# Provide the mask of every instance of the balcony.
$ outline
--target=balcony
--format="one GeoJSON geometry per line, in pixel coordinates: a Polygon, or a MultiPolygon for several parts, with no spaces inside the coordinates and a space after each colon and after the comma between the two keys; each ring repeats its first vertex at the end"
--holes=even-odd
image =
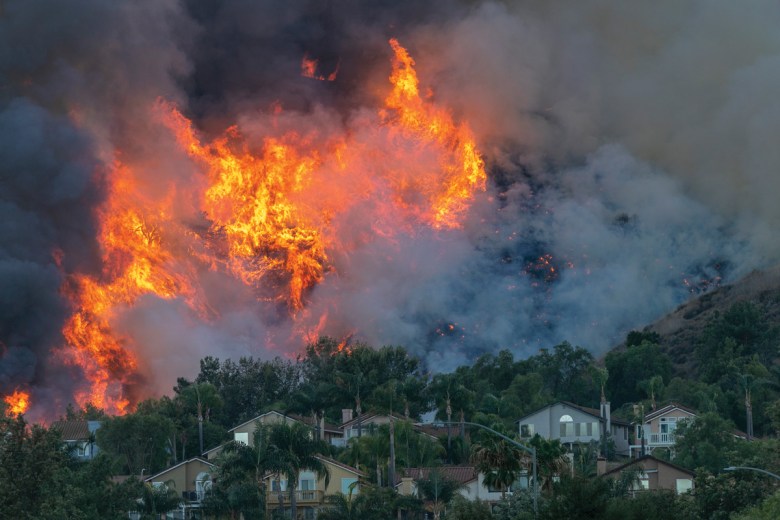
{"type": "MultiPolygon", "coordinates": [[[[324,499],[324,492],[320,490],[295,490],[296,501],[298,505],[308,505],[321,504],[324,499]]],[[[271,508],[278,506],[280,492],[284,498],[284,504],[289,505],[290,501],[290,495],[289,491],[268,490],[267,494],[266,501],[268,507],[271,508]]]]}
{"type": "Polygon", "coordinates": [[[650,433],[649,438],[649,445],[673,445],[675,442],[675,436],[673,432],[669,433],[650,433]]]}

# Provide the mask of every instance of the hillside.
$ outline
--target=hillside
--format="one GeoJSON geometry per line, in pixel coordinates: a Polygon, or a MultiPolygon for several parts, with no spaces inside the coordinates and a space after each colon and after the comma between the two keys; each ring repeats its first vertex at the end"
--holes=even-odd
{"type": "MultiPolygon", "coordinates": [[[[661,347],[671,358],[678,373],[689,374],[696,368],[694,352],[695,345],[709,319],[717,312],[721,313],[727,310],[734,304],[741,301],[750,301],[763,307],[772,326],[780,326],[780,265],[765,270],[752,272],[741,279],[695,298],[681,305],[677,309],[655,322],[645,327],[643,331],[658,333],[661,337],[661,347]]],[[[617,348],[625,348],[622,343],[617,348]]]]}

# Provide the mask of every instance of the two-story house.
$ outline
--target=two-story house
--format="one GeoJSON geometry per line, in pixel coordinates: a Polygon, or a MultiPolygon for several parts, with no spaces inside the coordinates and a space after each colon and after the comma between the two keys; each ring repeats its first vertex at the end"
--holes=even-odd
{"type": "Polygon", "coordinates": [[[537,434],[548,440],[558,440],[572,451],[578,445],[595,442],[600,444],[606,435],[608,439],[614,443],[616,454],[625,456],[629,455],[629,435],[630,423],[622,420],[611,417],[610,402],[601,403],[601,409],[597,409],[580,406],[566,401],[558,401],[533,412],[516,421],[521,439],[528,440],[537,434]]]}
{"type": "Polygon", "coordinates": [[[681,422],[694,419],[697,415],[695,411],[691,409],[676,403],[671,403],[649,413],[645,414],[641,423],[635,425],[634,443],[630,448],[633,456],[652,455],[654,450],[665,449],[672,453],[675,442],[675,431],[681,422]]]}

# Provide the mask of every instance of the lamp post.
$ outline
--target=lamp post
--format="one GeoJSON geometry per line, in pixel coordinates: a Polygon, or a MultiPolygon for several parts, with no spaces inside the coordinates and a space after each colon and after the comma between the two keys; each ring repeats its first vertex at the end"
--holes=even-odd
{"type": "Polygon", "coordinates": [[[746,470],[759,472],[770,476],[776,479],[780,480],[780,475],[758,468],[751,467],[737,466],[730,466],[722,469],[724,471],[728,471],[730,472],[740,470],[746,470]]]}
{"type": "MultiPolygon", "coordinates": [[[[533,447],[524,445],[497,431],[484,425],[477,423],[462,421],[461,424],[477,427],[487,431],[505,440],[515,446],[531,454],[532,460],[533,493],[532,494],[534,511],[535,517],[538,517],[538,493],[537,470],[537,460],[536,449],[533,447]]],[[[437,422],[429,423],[435,426],[447,424],[449,426],[454,423],[448,422],[437,422]]]]}

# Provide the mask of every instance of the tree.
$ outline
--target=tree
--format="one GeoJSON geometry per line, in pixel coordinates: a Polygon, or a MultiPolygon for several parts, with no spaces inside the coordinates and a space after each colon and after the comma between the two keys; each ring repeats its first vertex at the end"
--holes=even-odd
{"type": "Polygon", "coordinates": [[[574,347],[567,341],[553,347],[553,352],[543,348],[539,354],[521,363],[521,368],[526,372],[535,372],[541,375],[545,383],[545,387],[554,399],[581,402],[583,396],[591,395],[595,397],[597,388],[592,379],[591,366],[594,360],[592,354],[582,347],[574,347]]]}
{"type": "Polygon", "coordinates": [[[428,473],[427,477],[417,481],[417,487],[420,498],[431,503],[431,509],[433,514],[434,520],[439,520],[446,505],[451,501],[462,486],[459,482],[448,478],[438,469],[434,468],[428,473]]]}
{"type": "Polygon", "coordinates": [[[544,508],[540,514],[540,518],[554,520],[564,519],[573,520],[589,520],[599,518],[604,518],[610,494],[609,484],[605,479],[562,476],[561,481],[555,484],[553,493],[548,499],[544,508]]]}
{"type": "Polygon", "coordinates": [[[492,520],[491,508],[488,504],[479,500],[470,500],[460,495],[456,495],[451,501],[447,510],[446,516],[447,520],[492,520]]]}
{"type": "Polygon", "coordinates": [[[206,513],[217,515],[228,514],[232,519],[242,517],[247,520],[261,518],[265,507],[265,487],[263,483],[263,477],[266,472],[261,450],[257,444],[250,446],[237,442],[229,442],[222,450],[216,460],[216,471],[211,489],[207,494],[203,502],[203,508],[206,513]]]}
{"type": "Polygon", "coordinates": [[[683,421],[677,426],[675,435],[674,462],[689,469],[704,468],[713,473],[717,473],[723,468],[738,462],[737,457],[737,440],[734,435],[734,426],[730,423],[711,411],[700,415],[692,420],[683,421]]]}
{"type": "Polygon", "coordinates": [[[171,489],[166,485],[156,486],[146,483],[141,487],[142,495],[139,504],[141,506],[142,518],[153,520],[159,519],[161,515],[178,508],[180,500],[175,490],[171,489]]]}
{"type": "MultiPolygon", "coordinates": [[[[627,347],[625,351],[614,350],[608,353],[605,358],[605,365],[610,375],[607,385],[607,391],[613,406],[618,407],[626,403],[641,401],[638,383],[656,377],[660,377],[662,383],[670,380],[672,372],[672,364],[670,359],[661,349],[659,345],[645,341],[641,344],[627,347]]],[[[655,386],[660,387],[660,383],[655,386]]]]}
{"type": "Polygon", "coordinates": [[[732,517],[735,520],[775,520],[780,517],[780,490],[759,504],[749,508],[732,517]]]}
{"type": "Polygon", "coordinates": [[[114,469],[107,456],[100,455],[89,462],[81,462],[71,457],[63,447],[59,430],[45,428],[39,425],[27,425],[23,417],[9,418],[0,413],[0,483],[0,516],[7,518],[55,520],[65,518],[83,520],[117,520],[127,517],[127,513],[135,504],[135,499],[139,496],[133,484],[141,484],[132,478],[121,484],[114,483],[111,478],[114,474],[114,469]]]}
{"type": "Polygon", "coordinates": [[[508,442],[504,439],[482,435],[478,444],[472,445],[472,452],[471,461],[475,466],[477,470],[484,474],[485,484],[491,487],[501,489],[503,497],[506,491],[517,479],[522,471],[527,465],[527,459],[526,452],[508,442]]]}
{"type": "MultiPolygon", "coordinates": [[[[534,497],[530,490],[519,490],[505,496],[494,506],[493,515],[494,520],[533,520],[537,517],[534,512],[534,497]]],[[[538,497],[538,507],[543,510],[545,505],[543,496],[538,497]]]]}
{"type": "Polygon", "coordinates": [[[705,518],[709,520],[726,520],[732,518],[734,513],[756,505],[773,491],[773,483],[763,476],[754,472],[726,473],[715,475],[707,471],[699,471],[695,479],[694,510],[698,518],[705,518]]]}
{"type": "Polygon", "coordinates": [[[317,455],[323,452],[327,449],[323,442],[312,439],[310,428],[303,424],[296,422],[292,423],[279,423],[268,425],[260,425],[255,434],[256,439],[261,452],[260,459],[264,468],[269,472],[286,475],[290,497],[291,513],[292,518],[297,518],[297,503],[296,492],[301,471],[306,470],[313,471],[320,478],[324,479],[327,485],[330,475],[326,465],[317,455]]]}
{"type": "Polygon", "coordinates": [[[142,413],[138,412],[118,417],[113,417],[106,419],[96,435],[98,445],[104,452],[113,456],[126,468],[127,474],[139,474],[143,468],[150,474],[159,470],[166,466],[170,455],[166,449],[170,437],[174,428],[171,420],[156,413],[142,413]]]}
{"type": "Polygon", "coordinates": [[[396,517],[400,508],[409,511],[418,511],[421,507],[419,502],[413,498],[400,496],[391,489],[370,486],[361,486],[359,494],[351,490],[346,494],[339,493],[326,498],[328,506],[319,511],[317,516],[318,520],[390,520],[396,517]]]}
{"type": "Polygon", "coordinates": [[[722,314],[717,312],[710,318],[696,347],[696,356],[699,363],[699,375],[705,382],[716,383],[729,373],[729,365],[736,359],[756,355],[762,364],[771,365],[777,355],[776,342],[779,330],[769,326],[765,310],[755,303],[744,301],[735,304],[722,314]]]}
{"type": "Polygon", "coordinates": [[[554,481],[556,477],[560,477],[567,473],[568,465],[568,460],[566,457],[567,450],[557,439],[547,440],[537,434],[529,440],[529,444],[535,448],[537,457],[537,476],[539,480],[539,487],[541,490],[552,491],[554,481]]]}

